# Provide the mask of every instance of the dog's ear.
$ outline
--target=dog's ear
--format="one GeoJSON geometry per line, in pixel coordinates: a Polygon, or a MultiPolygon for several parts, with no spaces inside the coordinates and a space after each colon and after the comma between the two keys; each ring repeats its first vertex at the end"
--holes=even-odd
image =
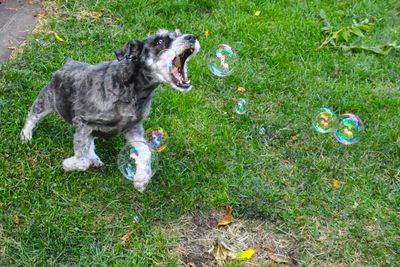
{"type": "Polygon", "coordinates": [[[143,45],[142,41],[138,40],[130,40],[124,47],[115,51],[115,54],[118,60],[119,61],[120,61],[125,58],[128,58],[133,60],[137,60],[139,57],[141,53],[143,46],[143,45]]]}

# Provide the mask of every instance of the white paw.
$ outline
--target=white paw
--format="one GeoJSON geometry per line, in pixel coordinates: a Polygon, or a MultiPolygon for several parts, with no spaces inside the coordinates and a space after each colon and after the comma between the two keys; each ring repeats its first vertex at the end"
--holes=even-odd
{"type": "Polygon", "coordinates": [[[143,192],[146,188],[149,182],[150,182],[151,176],[146,172],[144,173],[137,173],[134,177],[134,186],[138,191],[143,192]]]}
{"type": "Polygon", "coordinates": [[[32,138],[32,131],[22,130],[20,134],[20,139],[23,144],[24,142],[24,144],[29,142],[32,138]]]}
{"type": "Polygon", "coordinates": [[[94,167],[95,168],[99,168],[104,165],[103,164],[103,163],[100,158],[96,155],[95,158],[93,155],[90,159],[90,166],[94,167]]]}
{"type": "Polygon", "coordinates": [[[75,170],[79,171],[83,171],[87,170],[90,166],[90,160],[86,158],[78,158],[74,156],[66,159],[63,162],[63,167],[65,171],[73,171],[75,170]]]}

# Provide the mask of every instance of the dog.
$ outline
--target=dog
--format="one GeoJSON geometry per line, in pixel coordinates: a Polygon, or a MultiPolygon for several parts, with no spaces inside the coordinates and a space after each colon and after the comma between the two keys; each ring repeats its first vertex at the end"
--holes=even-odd
{"type": "Polygon", "coordinates": [[[53,112],[58,114],[75,128],[73,140],[74,156],[63,160],[63,168],[67,171],[84,171],[91,167],[101,167],[103,163],[95,152],[94,137],[110,137],[122,132],[129,143],[137,148],[138,154],[136,161],[136,174],[134,178],[134,187],[143,193],[151,177],[151,152],[146,144],[144,134],[143,121],[148,117],[150,110],[152,93],[158,85],[165,84],[181,92],[186,92],[192,90],[192,85],[188,77],[188,62],[200,49],[200,44],[194,34],[182,34],[179,30],[169,31],[162,29],[143,40],[129,40],[122,48],[115,51],[116,60],[93,65],[68,59],[61,69],[55,72],[52,79],[48,85],[44,87],[33,104],[21,132],[21,141],[25,143],[31,140],[34,128],[44,117],[53,112]]]}

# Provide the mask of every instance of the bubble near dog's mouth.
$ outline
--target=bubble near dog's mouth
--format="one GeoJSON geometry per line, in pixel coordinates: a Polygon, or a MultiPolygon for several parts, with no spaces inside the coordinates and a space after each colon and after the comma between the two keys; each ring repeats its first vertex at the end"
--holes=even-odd
{"type": "Polygon", "coordinates": [[[177,56],[172,60],[170,68],[170,73],[172,82],[178,87],[183,89],[187,89],[191,87],[191,82],[188,78],[187,71],[187,63],[189,59],[190,56],[194,53],[194,49],[192,48],[188,48],[190,49],[185,49],[183,53],[182,54],[177,56]]]}

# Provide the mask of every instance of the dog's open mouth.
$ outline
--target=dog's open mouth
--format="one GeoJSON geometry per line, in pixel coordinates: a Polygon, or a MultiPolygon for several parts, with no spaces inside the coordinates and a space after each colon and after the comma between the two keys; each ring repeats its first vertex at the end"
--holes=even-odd
{"type": "Polygon", "coordinates": [[[188,78],[187,71],[187,64],[190,58],[194,52],[194,48],[190,48],[185,50],[184,51],[181,55],[176,56],[172,61],[170,72],[172,81],[176,86],[181,88],[183,89],[187,89],[191,86],[191,82],[188,78]]]}

